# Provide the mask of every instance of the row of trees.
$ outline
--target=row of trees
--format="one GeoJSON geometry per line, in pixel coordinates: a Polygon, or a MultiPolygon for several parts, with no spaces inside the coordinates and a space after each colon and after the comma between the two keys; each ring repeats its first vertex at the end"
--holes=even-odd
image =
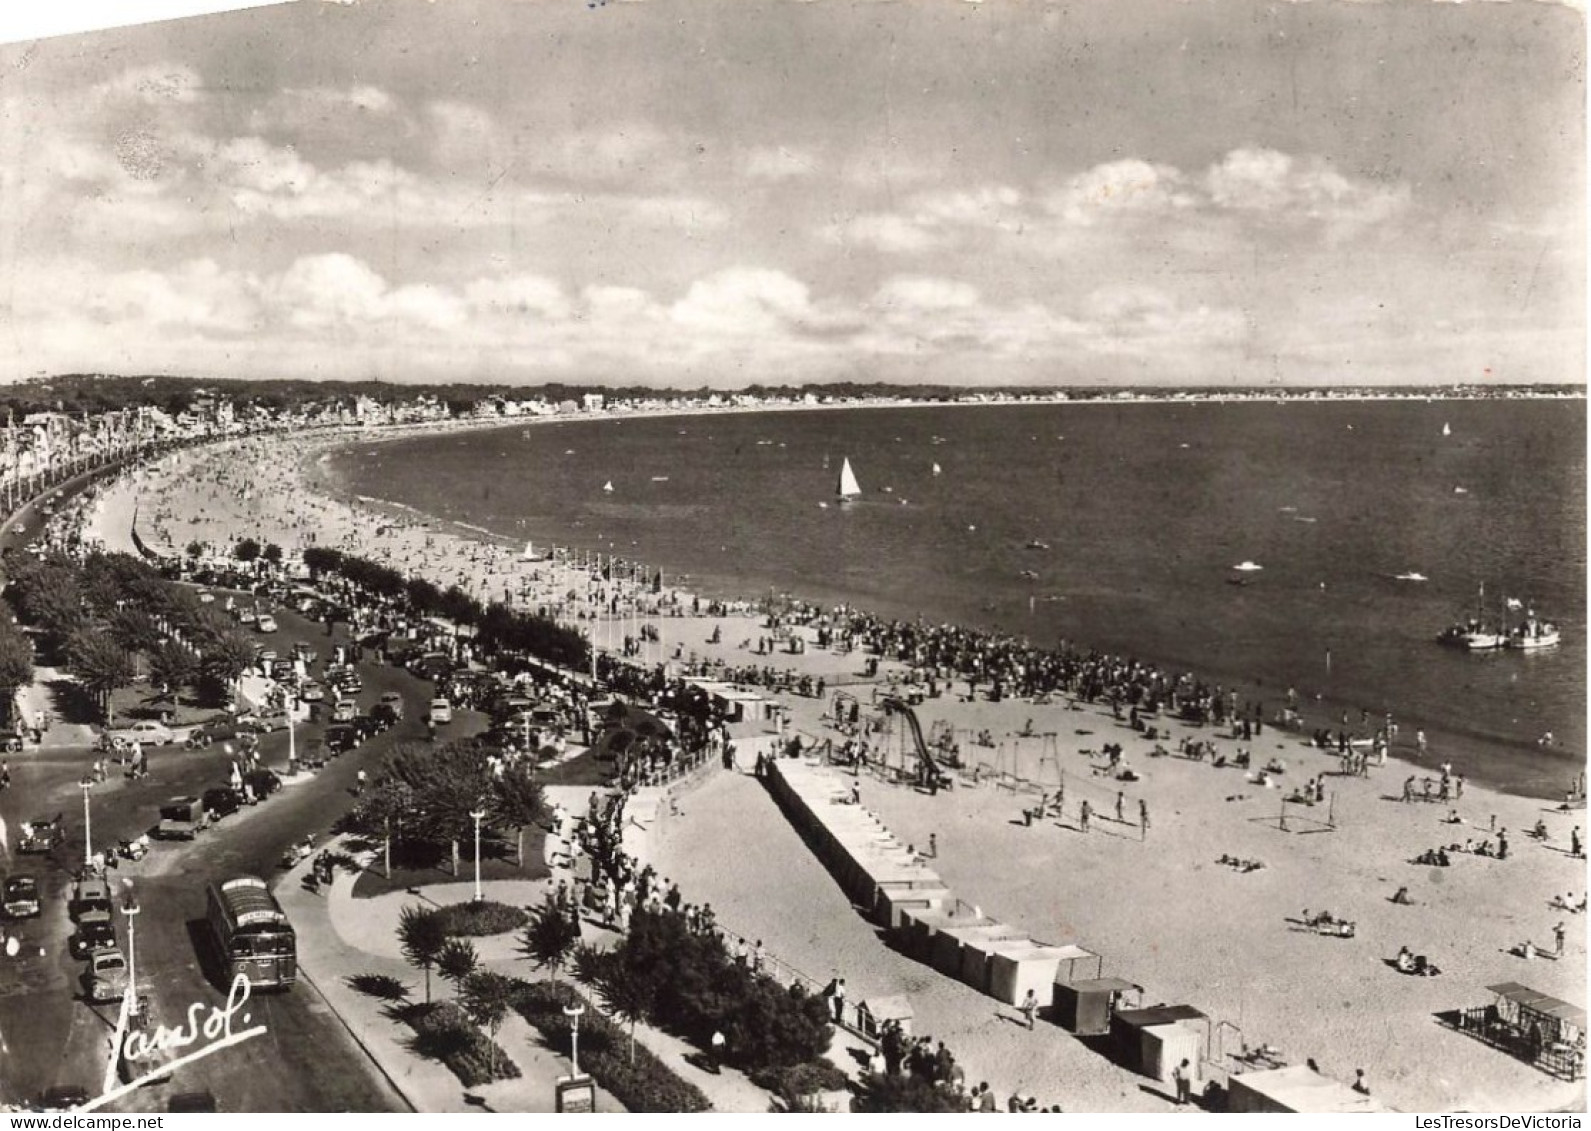
{"type": "MultiPolygon", "coordinates": [[[[142,663],[154,683],[173,692],[185,686],[198,686],[203,697],[221,703],[254,659],[254,643],[221,612],[199,603],[190,591],[164,580],[151,566],[128,554],[95,552],[78,562],[60,553],[39,558],[13,555],[8,561],[10,587],[22,620],[37,627],[99,704],[108,722],[112,692],[134,681],[142,663]]],[[[4,635],[0,633],[0,681],[23,676],[21,664],[7,663],[4,635]]],[[[21,683],[31,678],[31,663],[21,683]]]]}
{"type": "Polygon", "coordinates": [[[575,671],[589,664],[589,643],[580,632],[546,617],[529,614],[496,601],[485,605],[456,585],[444,590],[425,578],[406,578],[402,573],[381,563],[325,547],[312,547],[304,551],[303,561],[314,577],[334,574],[374,597],[402,603],[416,616],[438,616],[475,629],[479,643],[488,650],[528,655],[575,671]]]}
{"type": "Polygon", "coordinates": [[[477,738],[467,738],[440,744],[404,743],[393,749],[350,816],[351,827],[367,835],[402,842],[406,840],[448,845],[455,875],[459,867],[459,842],[474,833],[473,812],[484,811],[483,828],[505,832],[512,830],[516,837],[516,862],[523,868],[524,829],[544,820],[547,813],[543,790],[531,767],[522,761],[493,766],[494,749],[477,738]]]}

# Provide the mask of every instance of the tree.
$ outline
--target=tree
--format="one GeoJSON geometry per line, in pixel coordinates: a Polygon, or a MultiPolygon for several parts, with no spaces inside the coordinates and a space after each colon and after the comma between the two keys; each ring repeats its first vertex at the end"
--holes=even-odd
{"type": "Polygon", "coordinates": [[[415,905],[408,905],[401,909],[398,931],[400,943],[406,962],[424,972],[426,1004],[430,1003],[430,972],[449,940],[442,922],[433,913],[415,905]]]}
{"type": "Polygon", "coordinates": [[[511,1006],[515,992],[515,980],[498,973],[487,970],[472,973],[463,984],[462,1005],[477,1025],[485,1027],[492,1043],[491,1060],[491,1075],[496,1076],[498,1047],[495,1038],[511,1006]]]}
{"type": "Polygon", "coordinates": [[[537,967],[550,969],[552,981],[556,984],[559,970],[569,957],[580,937],[579,923],[548,893],[543,903],[532,912],[532,919],[520,936],[520,953],[537,967]]]}
{"type": "Polygon", "coordinates": [[[511,764],[493,784],[490,807],[494,823],[516,829],[516,860],[519,867],[524,868],[523,840],[525,828],[544,820],[547,814],[544,792],[528,762],[522,761],[511,764]]]}
{"type": "Polygon", "coordinates": [[[9,624],[0,625],[0,693],[3,697],[4,708],[8,719],[14,709],[16,696],[19,689],[30,684],[33,678],[33,652],[31,642],[9,624]]]}
{"type": "Polygon", "coordinates": [[[652,971],[639,971],[618,963],[604,963],[597,988],[605,1008],[617,1019],[627,1024],[629,1031],[629,1059],[633,1065],[635,1054],[635,1030],[637,1023],[649,1017],[656,1005],[657,988],[652,971]]]}
{"type": "Polygon", "coordinates": [[[132,656],[111,638],[101,633],[85,628],[74,633],[68,642],[67,655],[71,668],[86,688],[96,696],[107,725],[110,721],[111,710],[110,701],[113,690],[130,682],[133,674],[132,656]]]}
{"type": "Polygon", "coordinates": [[[106,628],[112,639],[123,648],[129,651],[150,653],[159,646],[164,636],[154,617],[142,608],[127,606],[111,612],[106,628]]]}
{"type": "Polygon", "coordinates": [[[229,692],[254,662],[255,648],[253,641],[239,632],[229,629],[204,644],[201,669],[205,675],[215,680],[229,692]]]}
{"type": "Polygon", "coordinates": [[[436,962],[439,973],[454,984],[456,1000],[462,995],[464,984],[479,966],[479,957],[473,945],[467,939],[450,938],[439,952],[436,962]]]}
{"type": "Polygon", "coordinates": [[[931,1082],[915,1074],[890,1075],[868,1073],[853,1083],[852,1113],[920,1112],[930,1113],[967,1112],[967,1105],[961,1097],[937,1087],[931,1082]]]}
{"type": "Polygon", "coordinates": [[[251,563],[260,557],[262,550],[261,544],[255,539],[246,537],[240,540],[235,547],[234,555],[237,560],[244,563],[251,563]]]}
{"type": "Polygon", "coordinates": [[[277,543],[268,543],[264,546],[263,553],[263,557],[265,561],[273,565],[280,564],[284,556],[282,548],[277,543]]]}
{"type": "Polygon", "coordinates": [[[197,559],[203,555],[204,551],[204,544],[196,540],[189,543],[186,548],[186,552],[188,557],[197,559]]]}
{"type": "Polygon", "coordinates": [[[149,656],[151,679],[159,686],[175,695],[181,687],[192,684],[199,674],[199,662],[192,650],[180,642],[169,640],[161,643],[149,656]]]}

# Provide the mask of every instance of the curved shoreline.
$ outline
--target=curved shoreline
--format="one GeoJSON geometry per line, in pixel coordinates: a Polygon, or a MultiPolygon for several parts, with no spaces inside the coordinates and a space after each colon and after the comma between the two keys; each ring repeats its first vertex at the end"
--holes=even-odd
{"type": "MultiPolygon", "coordinates": [[[[1544,753],[1525,738],[1506,736],[1429,713],[1405,714],[1395,702],[1388,704],[1400,725],[1392,752],[1422,772],[1434,771],[1442,762],[1458,762],[1475,781],[1485,781],[1512,795],[1557,800],[1582,767],[1582,760],[1571,753],[1544,753]],[[1414,734],[1422,729],[1431,741],[1425,754],[1416,749],[1414,734]]],[[[1140,647],[1126,645],[1103,650],[1149,662],[1163,671],[1191,670],[1204,680],[1237,689],[1240,701],[1269,702],[1268,724],[1287,684],[1225,666],[1218,671],[1192,657],[1147,653],[1140,647]]],[[[1335,728],[1343,715],[1357,718],[1365,703],[1352,695],[1307,694],[1307,685],[1300,683],[1304,734],[1319,726],[1335,728]]],[[[374,501],[376,508],[400,508],[403,514],[433,523],[474,541],[509,546],[523,544],[511,533],[486,530],[391,500],[374,501]]],[[[345,443],[329,444],[311,468],[315,481],[346,500],[369,507],[374,502],[338,481],[322,462],[328,453],[353,451],[360,441],[356,436],[345,443]]],[[[741,600],[764,589],[748,579],[717,578],[702,590],[703,578],[691,573],[685,583],[707,596],[741,600]]],[[[798,589],[794,595],[812,605],[844,604],[852,608],[876,609],[877,602],[837,593],[830,597],[805,596],[798,589]]],[[[963,615],[950,618],[992,638],[1022,635],[977,618],[963,615]]],[[[548,424],[623,420],[623,416],[590,414],[532,418],[548,424]]],[[[728,408],[692,412],[662,412],[645,416],[748,415],[761,410],[728,408]]],[[[883,617],[909,620],[923,613],[897,601],[883,617]]],[[[857,406],[779,406],[784,412],[857,406]]],[[[490,421],[485,424],[506,432],[520,424],[490,421]]],[[[582,546],[582,552],[603,554],[601,547],[582,546]]],[[[1152,403],[1178,405],[1188,403],[1167,398],[1152,403]]],[[[980,405],[948,406],[925,404],[912,407],[990,407],[980,405]]],[[[1005,402],[1020,407],[1032,407],[1029,402],[1005,402]]],[[[1382,708],[1371,707],[1371,714],[1379,719],[1382,708]]],[[[1087,649],[1088,641],[1072,647],[1087,649]]]]}

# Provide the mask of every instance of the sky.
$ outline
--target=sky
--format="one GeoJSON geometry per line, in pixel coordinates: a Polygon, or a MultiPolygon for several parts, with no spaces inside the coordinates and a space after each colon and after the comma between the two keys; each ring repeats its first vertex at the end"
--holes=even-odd
{"type": "Polygon", "coordinates": [[[304,0],[290,4],[0,45],[0,381],[65,372],[734,388],[847,380],[963,385],[1292,385],[1579,382],[1586,380],[1585,26],[1582,6],[1540,2],[1152,0],[622,0],[304,0]]]}

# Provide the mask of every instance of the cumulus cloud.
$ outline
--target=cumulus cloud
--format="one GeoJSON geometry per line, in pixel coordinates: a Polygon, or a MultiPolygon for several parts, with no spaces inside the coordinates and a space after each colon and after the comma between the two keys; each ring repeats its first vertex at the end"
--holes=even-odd
{"type": "Polygon", "coordinates": [[[1125,213],[1154,214],[1189,208],[1197,203],[1182,173],[1173,167],[1137,159],[1127,159],[1101,164],[1075,176],[1045,200],[1045,206],[1052,213],[1074,224],[1088,224],[1125,213]]]}
{"type": "Polygon", "coordinates": [[[1300,158],[1271,149],[1243,148],[1233,150],[1208,170],[1204,181],[1211,202],[1218,207],[1244,213],[1263,213],[1279,216],[1370,223],[1390,217],[1406,205],[1410,195],[1407,185],[1386,186],[1346,177],[1318,158],[1300,158]]]}
{"type": "Polygon", "coordinates": [[[971,308],[979,302],[979,292],[970,284],[957,280],[918,276],[896,276],[885,281],[874,296],[873,302],[875,306],[886,309],[903,309],[938,311],[971,308]]]}

